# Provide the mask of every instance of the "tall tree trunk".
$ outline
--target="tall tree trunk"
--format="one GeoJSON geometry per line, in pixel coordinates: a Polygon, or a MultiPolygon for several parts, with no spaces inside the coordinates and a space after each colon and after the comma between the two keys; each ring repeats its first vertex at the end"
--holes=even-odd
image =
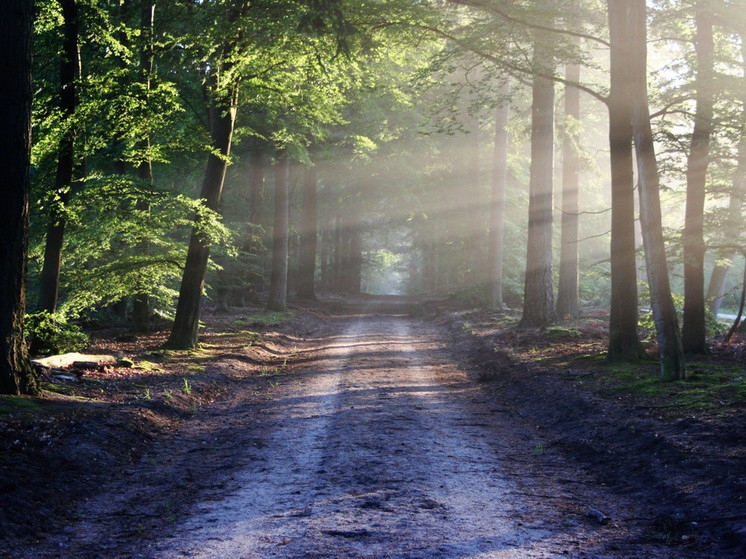
{"type": "MultiPolygon", "coordinates": [[[[737,167],[734,173],[726,221],[723,233],[724,238],[728,241],[739,238],[743,229],[743,217],[742,210],[746,193],[746,99],[744,99],[743,105],[745,109],[742,116],[744,122],[738,147],[738,160],[737,167]]],[[[720,253],[719,261],[713,267],[706,298],[709,303],[709,311],[716,316],[719,312],[725,291],[727,276],[732,260],[735,255],[735,250],[727,249],[720,253]]],[[[746,67],[744,73],[746,78],[746,67]]]]}
{"type": "Polygon", "coordinates": [[[490,308],[500,310],[504,307],[503,296],[503,260],[504,238],[505,206],[507,183],[507,162],[509,138],[507,128],[510,110],[510,82],[506,78],[500,90],[501,103],[495,112],[495,134],[493,160],[493,169],[488,246],[488,264],[487,295],[490,308]]]}
{"type": "MultiPolygon", "coordinates": [[[[568,84],[565,88],[565,112],[566,128],[563,135],[562,153],[563,157],[562,184],[562,205],[560,261],[557,303],[557,313],[560,318],[577,315],[578,310],[579,288],[579,236],[578,232],[579,226],[579,176],[578,135],[577,124],[580,120],[580,90],[568,84]]],[[[567,81],[571,83],[580,83],[580,66],[576,64],[568,64],[565,71],[567,81]]]]}
{"type": "Polygon", "coordinates": [[[287,307],[289,234],[289,160],[287,154],[278,154],[275,172],[275,206],[272,239],[272,266],[269,297],[267,309],[277,311],[285,311],[287,307]]]}
{"type": "Polygon", "coordinates": [[[39,307],[51,313],[56,312],[61,268],[64,232],[67,220],[65,212],[70,199],[74,172],[74,151],[76,135],[76,128],[72,121],[76,109],[77,99],[75,79],[80,64],[78,45],[78,8],[75,0],[61,0],[64,36],[60,65],[60,107],[63,125],[66,129],[60,142],[55,180],[55,197],[51,205],[40,284],[39,307]]]}
{"type": "MultiPolygon", "coordinates": [[[[238,83],[232,71],[234,66],[234,50],[241,39],[240,31],[235,39],[225,44],[214,60],[210,61],[204,92],[208,103],[208,119],[212,148],[208,161],[200,197],[207,208],[214,211],[219,211],[221,197],[230,153],[238,102],[238,83]]],[[[172,331],[165,345],[174,349],[190,349],[197,345],[201,301],[210,248],[209,241],[201,230],[199,216],[195,216],[195,225],[192,231],[172,331]]],[[[230,24],[236,23],[248,8],[248,2],[242,1],[229,4],[226,21],[230,24]]]]}
{"type": "Polygon", "coordinates": [[[0,66],[0,132],[4,147],[0,150],[0,183],[3,187],[3,201],[0,205],[0,267],[0,376],[0,394],[33,394],[39,390],[38,378],[29,360],[23,332],[25,309],[25,287],[30,178],[32,71],[32,50],[33,4],[31,0],[4,0],[0,5],[0,50],[3,54],[3,62],[0,66]]]}
{"type": "MultiPolygon", "coordinates": [[[[197,215],[190,240],[173,327],[166,346],[175,349],[187,349],[195,347],[198,342],[198,331],[201,301],[210,248],[209,242],[200,230],[199,218],[197,215]]],[[[209,110],[212,148],[215,153],[210,154],[200,196],[207,208],[217,212],[219,207],[231,145],[237,107],[237,87],[233,86],[231,94],[214,100],[209,110]]]]}
{"type": "Polygon", "coordinates": [[[362,229],[359,222],[349,229],[349,266],[346,290],[349,293],[357,295],[361,293],[362,277],[362,229]]]}
{"type": "Polygon", "coordinates": [[[705,248],[703,226],[707,168],[709,161],[709,148],[713,115],[713,33],[711,16],[704,2],[698,0],[696,8],[696,37],[695,44],[697,57],[696,92],[696,111],[690,151],[687,163],[687,194],[683,245],[684,255],[684,309],[682,335],[683,350],[690,354],[707,353],[706,336],[704,280],[704,264],[705,248]]]}
{"type": "Polygon", "coordinates": [[[318,228],[317,201],[317,170],[315,166],[307,166],[304,171],[304,177],[302,191],[302,204],[300,250],[297,296],[301,298],[311,300],[315,299],[315,278],[318,228]]]}
{"type": "Polygon", "coordinates": [[[538,38],[535,43],[533,64],[537,71],[535,75],[532,90],[532,105],[531,154],[529,192],[529,214],[523,315],[520,323],[522,327],[544,327],[558,320],[554,304],[552,264],[553,163],[554,105],[554,81],[541,76],[553,67],[553,58],[548,46],[538,38]]]}
{"type": "MultiPolygon", "coordinates": [[[[261,253],[263,246],[263,239],[262,235],[265,221],[263,205],[267,164],[265,155],[262,147],[258,147],[249,154],[249,203],[248,224],[243,244],[243,249],[247,255],[255,255],[261,253]]],[[[242,298],[245,302],[257,288],[252,284],[242,290],[242,298]]],[[[262,270],[261,277],[265,275],[262,270]]],[[[260,278],[259,283],[263,282],[260,278]]]]}
{"type": "Polygon", "coordinates": [[[481,209],[481,204],[474,203],[480,199],[480,142],[481,132],[478,118],[468,114],[466,125],[469,132],[465,139],[467,153],[463,163],[463,184],[459,185],[461,189],[462,202],[463,210],[460,217],[465,236],[464,241],[464,251],[465,263],[464,286],[484,284],[484,256],[481,252],[483,232],[483,222],[479,213],[481,209]],[[463,200],[470,201],[463,205],[463,200]]]}
{"type": "Polygon", "coordinates": [[[249,197],[249,222],[256,226],[261,226],[263,222],[262,209],[264,197],[266,169],[265,155],[263,151],[258,149],[250,154],[249,197]]]}
{"type": "Polygon", "coordinates": [[[639,359],[645,355],[637,330],[639,317],[635,249],[635,216],[632,138],[632,110],[629,89],[631,77],[628,61],[631,54],[630,36],[626,29],[628,20],[627,12],[628,0],[607,0],[610,35],[610,91],[608,100],[611,188],[611,229],[610,252],[611,284],[610,305],[608,359],[612,361],[622,361],[639,359]]]}
{"type": "MultiPolygon", "coordinates": [[[[744,219],[742,210],[746,196],[746,88],[741,88],[741,115],[740,136],[737,154],[737,166],[733,176],[727,217],[723,236],[728,244],[733,239],[739,238],[744,226],[744,219]]],[[[710,310],[716,317],[719,312],[725,290],[727,274],[731,265],[731,261],[735,254],[735,250],[729,249],[720,253],[720,260],[713,269],[706,298],[709,303],[710,310]]],[[[746,80],[746,34],[741,34],[742,77],[746,80]]]]}
{"type": "Polygon", "coordinates": [[[334,218],[334,226],[333,275],[332,290],[338,293],[343,291],[345,259],[344,252],[344,224],[341,215],[337,214],[334,218]]]}
{"type": "Polygon", "coordinates": [[[645,0],[627,0],[629,4],[629,24],[633,51],[630,61],[632,68],[631,90],[633,134],[639,179],[640,217],[653,316],[659,349],[662,377],[666,380],[677,380],[686,378],[686,373],[680,331],[670,288],[663,235],[659,190],[659,178],[651,128],[647,94],[647,80],[646,9],[645,0]]]}
{"type": "MultiPolygon", "coordinates": [[[[154,60],[154,26],[155,4],[152,0],[141,0],[141,32],[142,40],[140,61],[141,71],[141,79],[144,86],[145,97],[144,101],[147,104],[151,87],[151,78],[154,60]]],[[[139,281],[139,288],[133,300],[133,315],[136,330],[140,332],[146,332],[150,330],[150,296],[146,277],[141,277],[139,281]]],[[[144,184],[153,185],[152,166],[149,153],[150,143],[150,138],[146,137],[143,141],[145,156],[138,166],[138,177],[144,184]]],[[[149,213],[150,203],[148,199],[143,199],[138,202],[138,209],[149,213]]],[[[150,250],[148,240],[141,240],[140,245],[143,253],[147,254],[150,250]]]]}

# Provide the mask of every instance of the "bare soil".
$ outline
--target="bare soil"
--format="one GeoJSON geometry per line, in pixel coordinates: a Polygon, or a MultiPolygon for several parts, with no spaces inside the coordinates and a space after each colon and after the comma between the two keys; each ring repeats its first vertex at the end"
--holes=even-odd
{"type": "MultiPolygon", "coordinates": [[[[457,311],[445,304],[396,298],[372,298],[295,306],[292,317],[269,316],[257,309],[236,309],[226,314],[208,313],[202,349],[192,352],[160,351],[166,332],[135,338],[103,331],[91,351],[123,352],[140,366],[46,377],[48,391],[42,399],[3,398],[0,403],[0,525],[0,557],[150,558],[305,557],[743,557],[746,553],[744,410],[735,399],[715,409],[680,406],[677,399],[611,390],[607,368],[582,356],[602,351],[605,335],[599,321],[584,323],[565,340],[536,331],[518,331],[485,313],[457,311]]],[[[709,359],[740,360],[720,352],[709,359]]],[[[654,366],[642,363],[639,370],[654,375],[654,366]]]]}

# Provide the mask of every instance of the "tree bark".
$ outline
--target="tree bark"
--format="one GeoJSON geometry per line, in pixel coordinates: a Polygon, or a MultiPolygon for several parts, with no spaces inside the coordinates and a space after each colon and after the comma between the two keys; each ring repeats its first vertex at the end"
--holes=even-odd
{"type": "Polygon", "coordinates": [[[266,169],[265,154],[260,150],[256,150],[250,154],[250,158],[249,199],[249,222],[255,226],[260,226],[263,224],[262,213],[262,208],[264,197],[266,169]]]}
{"type": "Polygon", "coordinates": [[[71,123],[77,106],[76,77],[80,63],[78,45],[78,8],[75,0],[61,0],[63,19],[63,44],[60,62],[60,107],[62,124],[66,129],[60,142],[55,180],[55,197],[51,203],[49,222],[47,229],[44,257],[40,280],[39,308],[52,314],[56,312],[61,268],[64,233],[67,219],[65,213],[71,196],[74,168],[74,153],[76,134],[76,126],[71,123]]]}
{"type": "Polygon", "coordinates": [[[493,169],[488,248],[488,269],[487,292],[489,308],[500,311],[504,307],[503,296],[503,260],[504,238],[505,206],[507,183],[507,164],[509,137],[507,127],[509,121],[510,103],[510,82],[506,79],[500,90],[501,105],[497,108],[495,115],[495,134],[493,158],[493,169]]]}
{"type": "Polygon", "coordinates": [[[304,177],[302,191],[302,205],[300,251],[297,296],[303,299],[315,300],[315,278],[318,228],[317,199],[317,169],[313,166],[307,166],[304,171],[304,177]]]}
{"type": "Polygon", "coordinates": [[[459,216],[464,233],[463,244],[464,265],[463,286],[469,286],[484,285],[484,255],[481,250],[483,246],[482,238],[484,234],[483,223],[480,214],[482,205],[474,202],[481,199],[480,192],[480,140],[481,134],[479,119],[467,113],[466,124],[468,132],[464,140],[467,152],[462,163],[463,168],[460,174],[462,182],[456,192],[460,192],[463,199],[471,202],[462,204],[463,208],[459,216]]]}
{"type": "Polygon", "coordinates": [[[287,307],[289,236],[289,160],[287,155],[283,153],[277,155],[277,163],[275,169],[275,206],[272,239],[272,266],[269,297],[267,308],[274,311],[285,311],[287,307]]]}
{"type": "MultiPolygon", "coordinates": [[[[579,193],[579,162],[577,142],[579,137],[573,129],[580,120],[580,90],[568,84],[565,88],[565,118],[571,129],[564,131],[562,149],[563,160],[562,179],[562,202],[560,260],[557,303],[557,313],[560,318],[575,316],[578,312],[579,288],[579,207],[578,203],[579,193]]],[[[571,83],[580,83],[580,66],[576,64],[567,64],[565,73],[567,81],[571,83]]]]}
{"type": "MultiPolygon", "coordinates": [[[[728,212],[724,229],[724,237],[729,240],[739,238],[743,229],[743,217],[742,210],[746,193],[746,125],[742,129],[738,149],[738,161],[732,182],[732,188],[729,200],[728,212]]],[[[722,252],[718,261],[713,268],[708,287],[706,299],[709,303],[709,311],[716,316],[719,312],[725,291],[727,277],[735,251],[731,249],[722,252]]],[[[746,110],[742,117],[746,123],[746,110]]],[[[742,104],[746,109],[746,98],[742,104]]],[[[744,73],[746,78],[746,67],[744,73]]]]}
{"type": "Polygon", "coordinates": [[[360,224],[356,224],[349,228],[349,251],[347,281],[345,291],[356,295],[361,293],[362,277],[362,230],[360,224]]]}
{"type": "MultiPolygon", "coordinates": [[[[199,216],[196,216],[190,240],[173,327],[170,336],[165,345],[174,349],[189,349],[197,346],[198,340],[198,332],[201,301],[210,248],[209,242],[200,230],[199,216]]],[[[207,208],[217,212],[219,207],[231,145],[235,121],[238,88],[234,85],[229,95],[213,100],[209,111],[212,149],[216,152],[210,154],[200,196],[207,208]]]]}
{"type": "Polygon", "coordinates": [[[631,95],[633,106],[632,116],[633,134],[639,178],[640,217],[653,316],[655,325],[661,363],[661,373],[664,380],[678,380],[686,378],[683,350],[677,317],[671,294],[662,228],[658,172],[650,120],[647,95],[647,82],[646,9],[645,0],[627,0],[629,7],[629,20],[633,51],[630,61],[632,66],[631,95]]]}
{"type": "MultiPolygon", "coordinates": [[[[140,61],[141,71],[141,79],[144,86],[145,96],[144,103],[148,103],[154,59],[154,26],[155,4],[152,0],[141,0],[141,32],[142,40],[140,61]]],[[[139,281],[139,289],[133,300],[133,316],[136,330],[140,332],[148,332],[150,328],[150,296],[146,278],[141,277],[139,281]]],[[[143,141],[145,156],[138,166],[137,175],[142,182],[149,185],[153,184],[152,165],[148,151],[150,147],[150,138],[146,137],[143,141]]],[[[138,202],[138,208],[149,213],[150,203],[148,199],[143,199],[138,202]]],[[[150,250],[149,243],[143,239],[140,243],[143,253],[147,254],[150,250]]]]}
{"type": "MultiPolygon", "coordinates": [[[[724,238],[728,240],[739,238],[743,229],[744,221],[742,210],[746,196],[746,89],[741,88],[741,117],[740,136],[737,153],[737,165],[733,176],[727,216],[724,231],[724,238]]],[[[725,250],[720,255],[720,259],[724,263],[718,262],[713,269],[707,292],[707,299],[711,313],[717,317],[725,290],[727,274],[731,266],[731,261],[735,254],[734,250],[725,250]]],[[[741,34],[742,77],[746,80],[746,34],[741,34]]]]}
{"type": "Polygon", "coordinates": [[[334,240],[333,275],[332,290],[335,292],[342,292],[344,289],[344,273],[346,262],[344,247],[345,247],[344,238],[344,223],[341,215],[337,214],[334,218],[334,240]]]}
{"type": "Polygon", "coordinates": [[[639,318],[635,248],[635,216],[632,138],[632,109],[630,100],[629,85],[631,79],[629,61],[631,53],[630,37],[626,28],[628,24],[627,0],[607,0],[610,35],[610,89],[608,101],[611,187],[611,229],[610,252],[611,284],[609,330],[609,341],[607,357],[610,361],[625,361],[638,359],[646,356],[637,331],[639,318]]]}
{"type": "Polygon", "coordinates": [[[33,4],[31,0],[4,0],[0,5],[0,50],[3,54],[3,62],[0,66],[0,132],[4,147],[0,151],[0,183],[3,187],[3,201],[0,205],[0,267],[0,386],[0,393],[13,394],[35,394],[39,388],[38,378],[29,360],[23,332],[25,309],[25,287],[30,178],[32,71],[32,50],[33,4]]]}
{"type": "Polygon", "coordinates": [[[554,301],[552,263],[553,162],[554,106],[554,84],[552,80],[539,76],[539,69],[544,73],[554,64],[549,46],[536,39],[533,64],[537,69],[532,88],[532,105],[531,154],[529,192],[529,213],[526,268],[523,311],[520,327],[545,327],[557,321],[554,301]]]}
{"type": "Polygon", "coordinates": [[[709,149],[713,116],[713,56],[714,50],[712,20],[706,4],[700,0],[696,7],[696,36],[695,45],[697,57],[697,72],[695,80],[696,94],[696,110],[691,145],[687,163],[687,191],[683,245],[684,259],[684,305],[682,339],[684,351],[689,354],[702,354],[707,352],[706,334],[704,279],[704,264],[705,248],[703,226],[707,169],[709,161],[709,149]]]}

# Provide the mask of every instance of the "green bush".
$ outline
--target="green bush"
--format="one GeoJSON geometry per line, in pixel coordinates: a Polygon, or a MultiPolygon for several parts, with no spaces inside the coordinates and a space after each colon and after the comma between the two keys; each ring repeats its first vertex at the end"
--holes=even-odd
{"type": "Polygon", "coordinates": [[[31,353],[35,355],[48,355],[81,350],[87,346],[89,340],[88,335],[83,332],[77,324],[69,323],[60,315],[51,314],[46,310],[30,314],[25,316],[25,331],[27,340],[30,344],[31,353]]]}

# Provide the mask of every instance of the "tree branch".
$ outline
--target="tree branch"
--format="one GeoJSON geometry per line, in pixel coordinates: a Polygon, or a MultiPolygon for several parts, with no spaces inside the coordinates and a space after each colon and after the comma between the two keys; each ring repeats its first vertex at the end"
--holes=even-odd
{"type": "MultiPolygon", "coordinates": [[[[417,23],[399,22],[398,25],[413,27],[425,30],[456,43],[460,47],[473,53],[495,64],[520,75],[534,75],[560,83],[574,87],[584,92],[603,103],[608,105],[608,97],[589,87],[582,84],[569,81],[552,73],[552,74],[541,72],[532,72],[527,69],[510,63],[480,49],[475,48],[454,35],[438,28],[423,24],[417,23]]],[[[396,25],[398,24],[390,21],[390,25],[396,25]]]]}
{"type": "Polygon", "coordinates": [[[495,7],[476,0],[448,0],[448,2],[455,4],[469,6],[479,8],[494,13],[510,23],[514,23],[528,28],[585,39],[598,43],[608,48],[611,47],[610,43],[598,37],[579,32],[572,31],[545,26],[528,22],[514,17],[495,7]]]}

